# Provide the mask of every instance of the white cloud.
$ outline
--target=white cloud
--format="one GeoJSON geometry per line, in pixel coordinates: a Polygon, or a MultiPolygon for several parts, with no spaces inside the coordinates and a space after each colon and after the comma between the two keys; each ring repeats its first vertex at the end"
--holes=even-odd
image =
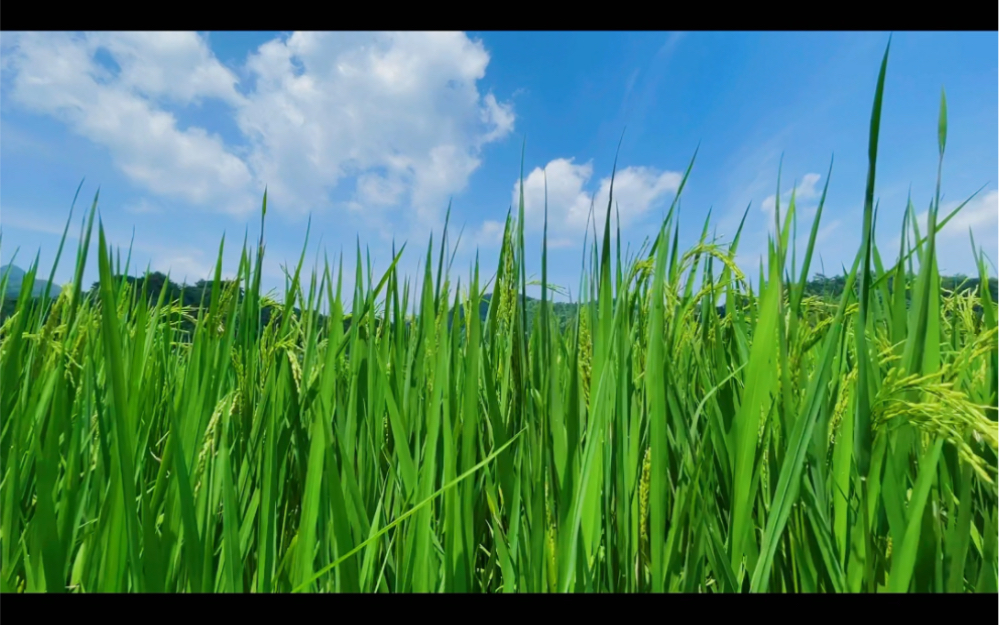
{"type": "MultiPolygon", "coordinates": [[[[796,210],[799,210],[803,204],[807,204],[821,197],[821,189],[817,189],[816,186],[822,175],[815,173],[808,173],[803,178],[800,184],[793,188],[782,193],[781,198],[781,203],[783,208],[782,215],[786,215],[786,210],[788,206],[793,192],[795,198],[796,210]]],[[[760,210],[768,215],[772,223],[776,206],[776,194],[772,194],[764,199],[760,206],[760,210]]]]}
{"type": "MultiPolygon", "coordinates": [[[[123,257],[131,244],[133,252],[141,253],[145,259],[141,262],[135,261],[138,255],[133,253],[132,275],[141,274],[145,269],[147,259],[151,270],[170,274],[175,282],[187,281],[193,284],[196,280],[209,277],[213,273],[216,260],[215,254],[210,254],[200,247],[182,242],[159,243],[142,237],[132,240],[133,233],[126,229],[120,229],[113,223],[104,222],[104,226],[110,246],[113,250],[120,244],[123,257]]],[[[37,217],[37,212],[4,206],[0,211],[0,229],[8,228],[58,237],[62,237],[65,223],[37,217]]],[[[80,229],[86,221],[86,215],[78,212],[74,216],[66,235],[67,241],[79,242],[80,229]]],[[[95,219],[91,251],[95,251],[98,224],[95,219]]],[[[88,274],[95,271],[96,263],[88,266],[88,274]]],[[[65,262],[67,251],[64,251],[63,262],[65,262]]],[[[230,261],[227,265],[231,271],[232,265],[230,261]]],[[[146,201],[142,200],[139,205],[145,205],[146,201]]]]}
{"type": "Polygon", "coordinates": [[[482,110],[481,115],[481,121],[486,124],[492,126],[492,130],[490,131],[479,140],[480,145],[504,138],[513,128],[515,119],[511,104],[500,104],[492,93],[488,93],[484,99],[485,106],[482,110]]]}
{"type": "Polygon", "coordinates": [[[246,58],[244,82],[214,56],[205,38],[195,33],[163,33],[20,33],[4,36],[3,71],[10,76],[9,100],[30,110],[60,119],[74,132],[106,148],[117,166],[136,184],[160,196],[177,197],[207,208],[243,214],[257,210],[263,185],[268,185],[270,202],[280,211],[302,213],[330,206],[330,191],[347,179],[349,199],[341,204],[384,227],[387,209],[410,209],[392,213],[394,231],[436,227],[449,196],[461,191],[480,164],[483,147],[510,134],[515,118],[511,105],[479,92],[477,84],[484,76],[490,57],[481,44],[460,33],[298,33],[268,41],[246,58]],[[230,146],[220,137],[196,126],[182,128],[170,108],[196,106],[206,99],[225,103],[248,146],[230,146]]]}
{"type": "Polygon", "coordinates": [[[504,223],[492,220],[487,220],[482,225],[477,235],[475,243],[481,246],[498,246],[502,244],[504,229],[504,223]]]}
{"type": "Polygon", "coordinates": [[[125,211],[135,214],[158,214],[163,212],[161,207],[155,202],[151,201],[147,198],[141,198],[134,203],[130,204],[124,206],[125,211]]]}
{"type": "MultiPolygon", "coordinates": [[[[551,161],[543,168],[537,167],[524,179],[523,192],[526,227],[536,230],[543,228],[546,199],[546,185],[549,231],[570,230],[581,232],[586,228],[591,206],[592,197],[584,188],[593,175],[592,163],[577,164],[571,159],[560,158],[551,161]]],[[[521,185],[519,180],[514,184],[511,201],[515,211],[520,204],[521,185]]]]}
{"type": "Polygon", "coordinates": [[[206,98],[218,98],[233,104],[239,104],[243,99],[236,90],[237,77],[216,59],[207,42],[195,32],[114,32],[89,34],[87,38],[91,45],[107,50],[119,67],[118,82],[150,98],[166,100],[181,104],[191,104],[206,98]]]}
{"type": "MultiPolygon", "coordinates": [[[[0,230],[7,228],[58,236],[62,236],[66,222],[58,223],[48,219],[40,218],[31,211],[23,211],[5,206],[0,209],[0,230]]],[[[78,221],[74,220],[67,233],[67,237],[76,238],[75,235],[79,227],[78,221]]]]}
{"type": "Polygon", "coordinates": [[[156,271],[169,274],[173,282],[192,284],[202,279],[209,279],[213,271],[212,263],[206,261],[203,254],[195,250],[185,253],[164,253],[152,255],[151,266],[156,268],[156,271]]]}
{"type": "Polygon", "coordinates": [[[251,56],[246,67],[256,79],[256,87],[236,116],[240,127],[255,146],[251,161],[256,172],[271,183],[277,197],[285,197],[298,208],[309,209],[321,202],[328,190],[344,177],[364,172],[375,172],[358,180],[357,201],[368,209],[408,199],[413,210],[412,224],[437,221],[449,195],[460,192],[480,163],[479,152],[485,144],[505,137],[512,130],[514,118],[510,106],[499,103],[491,93],[481,97],[475,83],[483,77],[490,58],[482,46],[459,33],[332,34],[308,32],[269,42],[251,56]]]}
{"type": "MultiPolygon", "coordinates": [[[[979,239],[979,243],[986,241],[989,234],[995,237],[999,231],[999,191],[993,190],[974,198],[957,213],[943,228],[940,233],[943,238],[967,236],[969,228],[973,230],[979,239]]],[[[943,218],[957,207],[961,202],[950,202],[941,207],[941,218],[943,218]]],[[[925,211],[921,217],[925,222],[927,216],[925,211]]]]}
{"type": "MultiPolygon", "coordinates": [[[[636,221],[658,202],[677,190],[682,179],[682,174],[675,172],[659,172],[649,167],[629,167],[616,174],[613,187],[615,210],[619,207],[622,227],[636,221]]],[[[610,178],[602,179],[600,190],[596,195],[596,206],[606,206],[609,196],[610,178]]]]}
{"type": "MultiPolygon", "coordinates": [[[[842,224],[842,220],[838,219],[834,219],[833,221],[821,226],[816,234],[816,244],[819,244],[828,239],[828,238],[833,232],[837,231],[842,224]]],[[[807,238],[808,234],[802,235],[802,236],[807,246],[807,238]]]]}
{"type": "MultiPolygon", "coordinates": [[[[535,168],[524,180],[525,227],[533,232],[543,229],[546,194],[546,176],[549,237],[553,246],[560,247],[580,243],[590,217],[591,206],[597,222],[597,231],[602,233],[611,184],[610,176],[601,180],[595,193],[586,189],[593,175],[592,163],[576,164],[573,159],[558,158],[551,161],[543,168],[535,168]]],[[[669,194],[676,191],[682,178],[678,172],[660,172],[652,168],[634,166],[618,171],[614,178],[614,220],[619,215],[622,228],[638,221],[669,194]]],[[[512,201],[514,208],[520,204],[520,181],[513,186],[512,201]]]]}
{"type": "MultiPolygon", "coordinates": [[[[155,42],[157,37],[139,38],[123,35],[128,52],[121,52],[122,70],[117,78],[94,58],[97,52],[114,39],[106,32],[91,38],[61,33],[24,33],[17,38],[4,66],[14,72],[10,98],[30,110],[53,116],[67,124],[73,131],[107,148],[118,167],[136,182],[154,193],[181,198],[196,204],[214,204],[222,210],[238,211],[251,190],[253,178],[245,163],[226,149],[221,139],[197,127],[180,130],[173,115],[159,108],[146,95],[159,97],[163,86],[155,76],[158,59],[154,53],[145,61],[137,56],[144,42],[155,42]],[[142,78],[143,71],[151,71],[153,78],[142,78]]],[[[178,95],[188,97],[211,85],[211,78],[222,76],[225,71],[216,61],[206,59],[199,48],[200,40],[196,37],[176,41],[176,48],[191,48],[179,58],[189,59],[200,53],[203,61],[185,69],[193,76],[204,74],[209,78],[180,81],[178,95]]],[[[221,85],[215,85],[209,95],[219,92],[221,85]]]]}
{"type": "MultiPolygon", "coordinates": [[[[956,271],[973,272],[976,261],[970,243],[969,231],[973,234],[976,246],[994,263],[999,262],[999,197],[999,191],[993,190],[974,198],[941,229],[936,240],[937,250],[937,261],[941,272],[946,273],[956,271]]],[[[942,204],[939,213],[939,219],[943,219],[961,203],[953,201],[942,204]]],[[[917,215],[921,233],[924,237],[928,230],[928,213],[925,211],[917,215]]],[[[898,242],[897,236],[895,240],[897,250],[898,242]]]]}
{"type": "Polygon", "coordinates": [[[405,184],[397,177],[392,177],[376,173],[369,173],[359,176],[357,182],[358,202],[357,207],[362,208],[364,204],[380,207],[395,205],[405,191],[405,184]]]}

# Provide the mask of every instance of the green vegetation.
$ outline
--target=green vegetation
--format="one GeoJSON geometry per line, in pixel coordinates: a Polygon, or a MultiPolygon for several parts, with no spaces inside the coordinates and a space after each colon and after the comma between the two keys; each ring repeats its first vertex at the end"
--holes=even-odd
{"type": "MultiPolygon", "coordinates": [[[[788,253],[796,200],[778,208],[768,259],[754,290],[734,262],[740,236],[725,244],[702,237],[691,250],[679,250],[676,201],[651,244],[624,260],[610,223],[613,196],[581,273],[582,305],[566,309],[567,324],[548,300],[547,249],[542,247],[541,301],[527,305],[522,203],[508,221],[495,275],[484,280],[477,261],[466,278],[451,277],[446,245],[429,245],[418,291],[391,266],[381,277],[366,271],[358,251],[355,291],[344,295],[341,272],[325,264],[304,274],[304,250],[280,304],[260,296],[263,235],[255,251],[244,246],[235,281],[223,282],[220,246],[214,280],[197,285],[196,302],[146,280],[124,280],[98,224],[99,282],[88,292],[81,286],[97,205],[95,197],[77,254],[75,280],[51,300],[31,297],[38,261],[28,271],[13,313],[0,328],[0,590],[7,592],[270,592],[303,591],[421,592],[769,592],[997,591],[997,308],[981,250],[977,288],[949,292],[936,271],[935,233],[955,214],[939,215],[939,187],[923,234],[908,206],[898,260],[888,265],[874,242],[874,176],[885,64],[881,65],[873,112],[862,246],[841,285],[819,296],[806,291],[821,202],[803,259],[788,253]]],[[[943,158],[947,119],[942,105],[939,144],[943,158]]]]}
{"type": "MultiPolygon", "coordinates": [[[[165,303],[175,304],[185,313],[179,317],[181,330],[192,335],[198,315],[206,312],[211,300],[213,281],[201,280],[192,285],[173,283],[165,274],[154,272],[145,276],[137,277],[114,275],[115,285],[125,279],[134,291],[145,291],[151,305],[159,301],[161,291],[166,288],[165,303]]],[[[822,299],[834,306],[841,298],[847,276],[843,275],[830,278],[822,274],[816,274],[804,284],[803,297],[822,299]]],[[[565,330],[578,319],[580,304],[575,302],[550,302],[549,314],[557,320],[560,330],[565,330]]],[[[962,291],[978,292],[980,288],[980,278],[958,275],[940,277],[941,292],[950,293],[962,291]]],[[[8,284],[8,294],[0,311],[0,325],[17,310],[18,292],[8,284]]],[[[528,332],[532,329],[540,309],[541,300],[530,296],[524,296],[528,332]]],[[[276,302],[261,304],[262,326],[268,325],[272,316],[281,307],[276,302]]],[[[484,322],[487,318],[491,293],[481,295],[479,309],[480,321],[484,322]]],[[[988,290],[993,301],[999,301],[999,284],[995,277],[988,277],[988,290]]],[[[464,305],[451,308],[448,321],[452,325],[457,314],[460,324],[464,319],[464,305]]],[[[329,322],[326,316],[315,311],[317,322],[321,325],[329,322]]],[[[99,295],[99,281],[91,286],[90,293],[95,297],[99,295]]],[[[344,317],[344,330],[349,330],[351,317],[348,312],[344,317]]],[[[245,296],[245,291],[239,286],[236,297],[240,300],[245,296]]],[[[719,316],[725,316],[725,306],[720,304],[717,308],[719,316]]],[[[232,285],[223,279],[220,289],[225,290],[232,285]]],[[[36,284],[34,298],[39,299],[40,291],[36,284]]],[[[51,300],[43,315],[47,315],[51,307],[51,300]]],[[[300,315],[301,311],[295,308],[295,314],[300,315]]],[[[0,268],[1,277],[6,268],[0,268]]],[[[891,286],[892,280],[890,276],[887,283],[891,286]]],[[[981,310],[976,303],[976,310],[981,310]]]]}

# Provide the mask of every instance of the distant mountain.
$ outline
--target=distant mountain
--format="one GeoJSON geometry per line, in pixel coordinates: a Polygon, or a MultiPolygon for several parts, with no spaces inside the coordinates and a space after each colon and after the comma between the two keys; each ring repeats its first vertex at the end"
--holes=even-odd
{"type": "MultiPolygon", "coordinates": [[[[5,297],[8,298],[15,298],[19,296],[26,273],[24,270],[14,265],[5,265],[0,267],[0,281],[9,271],[9,275],[5,297]]],[[[58,292],[58,287],[43,279],[38,278],[37,273],[32,290],[32,297],[41,297],[48,287],[49,298],[58,292]]]]}

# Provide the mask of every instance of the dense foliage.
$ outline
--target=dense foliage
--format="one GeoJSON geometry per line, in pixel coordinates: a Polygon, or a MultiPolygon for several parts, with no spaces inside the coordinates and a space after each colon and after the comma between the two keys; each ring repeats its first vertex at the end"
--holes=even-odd
{"type": "MultiPolygon", "coordinates": [[[[446,269],[446,233],[436,259],[431,241],[418,289],[391,267],[379,278],[358,268],[353,295],[343,294],[340,274],[327,265],[305,274],[300,260],[281,303],[260,296],[263,238],[255,252],[244,248],[235,281],[223,282],[220,250],[214,279],[182,293],[161,277],[117,279],[102,227],[98,229],[99,282],[89,292],[81,288],[97,197],[77,257],[75,279],[50,302],[30,297],[37,263],[0,334],[0,586],[3,591],[195,591],[720,592],[997,591],[997,308],[981,250],[977,289],[945,290],[936,268],[935,235],[952,215],[938,216],[939,190],[924,235],[916,230],[911,204],[902,225],[901,249],[891,265],[873,242],[873,183],[884,64],[874,109],[861,249],[843,281],[816,296],[806,290],[821,202],[801,265],[786,255],[796,205],[779,206],[765,272],[751,285],[733,261],[739,242],[702,239],[690,250],[676,249],[676,201],[652,243],[627,260],[612,243],[611,204],[582,276],[583,306],[554,308],[547,299],[547,248],[542,249],[540,301],[528,303],[521,207],[507,222],[490,298],[482,294],[479,265],[458,280],[446,269]]],[[[941,114],[941,159],[947,126],[941,114]]]]}

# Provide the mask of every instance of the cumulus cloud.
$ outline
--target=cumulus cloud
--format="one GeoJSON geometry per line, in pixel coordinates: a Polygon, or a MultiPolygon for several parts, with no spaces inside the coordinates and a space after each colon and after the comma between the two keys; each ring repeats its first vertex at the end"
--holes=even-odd
{"type": "Polygon", "coordinates": [[[231,70],[223,66],[215,57],[206,40],[194,32],[112,32],[90,34],[84,39],[94,47],[107,50],[118,67],[117,82],[149,98],[186,105],[198,102],[206,98],[217,98],[233,104],[239,104],[244,100],[236,90],[237,78],[231,70]]]}
{"type": "Polygon", "coordinates": [[[266,43],[250,57],[247,66],[257,83],[247,105],[238,111],[238,123],[255,145],[251,164],[264,178],[275,181],[275,192],[307,210],[342,178],[362,172],[375,172],[358,179],[356,203],[374,208],[408,199],[419,222],[436,219],[448,195],[461,191],[479,165],[482,146],[507,136],[514,126],[512,107],[498,102],[492,94],[480,95],[476,84],[484,75],[490,58],[482,46],[460,33],[337,34],[309,32],[266,43]]]}
{"type": "MultiPolygon", "coordinates": [[[[595,191],[589,190],[594,173],[592,163],[576,163],[573,159],[560,158],[550,161],[544,168],[536,167],[524,180],[523,187],[526,229],[537,232],[543,228],[547,186],[548,225],[551,246],[559,247],[582,243],[581,235],[586,230],[592,207],[597,220],[597,231],[602,232],[604,217],[610,194],[611,181],[610,175],[600,180],[595,191]]],[[[620,218],[621,226],[625,227],[638,221],[670,194],[676,191],[682,178],[678,172],[661,172],[653,168],[633,166],[617,171],[613,187],[615,212],[620,218]]],[[[521,189],[520,180],[513,185],[512,202],[514,207],[519,205],[521,189]]]]}
{"type": "Polygon", "coordinates": [[[218,61],[204,37],[195,33],[143,33],[38,33],[5,34],[2,68],[8,80],[10,101],[24,108],[57,118],[73,131],[106,148],[117,166],[137,185],[158,195],[181,198],[199,206],[242,214],[259,209],[259,195],[266,183],[277,211],[306,213],[335,205],[330,193],[339,187],[340,209],[366,209],[358,213],[384,222],[384,210],[395,208],[395,227],[400,219],[412,225],[434,226],[449,196],[461,191],[481,162],[482,148],[509,135],[516,120],[511,105],[479,91],[478,82],[484,77],[490,58],[482,44],[461,33],[298,33],[266,42],[247,57],[242,77],[218,61]],[[235,146],[197,126],[181,127],[172,109],[197,106],[208,99],[224,103],[246,145],[235,146]]]}
{"type": "Polygon", "coordinates": [[[233,77],[201,47],[205,44],[196,36],[183,38],[181,33],[168,33],[166,37],[134,37],[124,33],[120,42],[106,32],[92,37],[62,33],[25,33],[18,36],[6,58],[5,68],[12,72],[10,98],[28,110],[56,117],[75,132],[108,149],[116,165],[137,184],[164,196],[179,197],[196,204],[214,204],[221,210],[238,210],[254,179],[246,164],[228,150],[219,137],[196,127],[180,130],[174,115],[157,106],[156,99],[164,94],[164,72],[153,71],[164,60],[155,54],[162,39],[172,40],[173,56],[193,63],[187,69],[191,77],[178,83],[178,97],[189,98],[210,86],[209,94],[220,93],[233,77]],[[109,41],[113,47],[109,53],[122,60],[117,75],[95,59],[100,50],[108,51],[109,41]],[[144,45],[153,49],[146,58],[139,55],[144,45]]]}

